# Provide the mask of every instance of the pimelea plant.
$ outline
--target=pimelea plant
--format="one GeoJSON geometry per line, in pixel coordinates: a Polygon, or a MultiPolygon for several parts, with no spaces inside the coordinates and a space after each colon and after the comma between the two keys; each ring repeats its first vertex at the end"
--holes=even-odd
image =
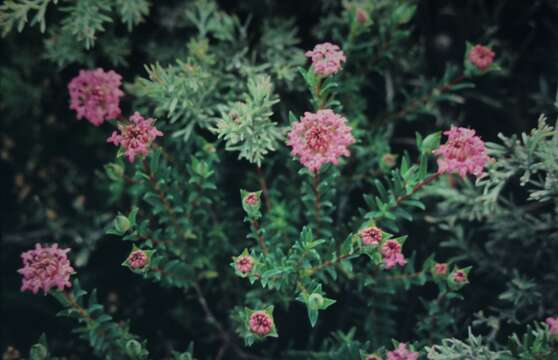
{"type": "MultiPolygon", "coordinates": [[[[488,99],[474,86],[492,77],[508,75],[511,55],[498,40],[460,44],[460,61],[449,62],[439,76],[425,75],[421,49],[412,32],[419,2],[398,0],[325,2],[308,46],[302,46],[292,21],[271,16],[259,22],[220,8],[215,1],[161,2],[114,0],[61,2],[45,0],[10,0],[0,5],[0,26],[5,34],[37,24],[44,34],[44,62],[64,70],[48,88],[58,96],[60,119],[44,121],[72,129],[70,158],[81,150],[96,160],[81,167],[68,166],[60,180],[67,191],[91,186],[94,197],[77,196],[64,217],[57,212],[56,178],[45,172],[48,187],[36,191],[37,211],[48,228],[14,247],[22,253],[12,274],[22,283],[9,288],[24,309],[58,307],[62,326],[55,331],[33,317],[38,333],[49,330],[36,344],[29,343],[29,359],[85,358],[119,359],[338,359],[342,360],[555,359],[558,355],[557,271],[553,261],[558,251],[556,225],[558,218],[558,132],[543,115],[533,131],[488,142],[491,134],[457,114],[469,99],[488,99]],[[83,167],[94,167],[95,174],[82,181],[83,167]],[[73,328],[77,340],[66,336],[73,328]]],[[[2,358],[18,360],[23,353],[10,344],[2,358]]],[[[25,179],[15,179],[24,202],[25,179]]],[[[9,89],[16,89],[17,78],[6,76],[9,89]]],[[[41,315],[57,325],[49,310],[41,315]]]]}

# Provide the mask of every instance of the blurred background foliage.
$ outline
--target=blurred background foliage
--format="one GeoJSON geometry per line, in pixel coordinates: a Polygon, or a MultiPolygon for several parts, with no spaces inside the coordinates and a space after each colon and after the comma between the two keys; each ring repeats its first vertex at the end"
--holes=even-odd
{"type": "MultiPolygon", "coordinates": [[[[162,288],[142,280],[119,266],[129,247],[104,233],[121,201],[111,197],[102,166],[114,157],[113,149],[104,145],[109,129],[95,128],[75,118],[68,105],[67,83],[82,67],[112,68],[124,76],[128,96],[123,102],[125,111],[155,105],[155,116],[169,118],[169,131],[184,139],[184,148],[193,129],[214,140],[209,119],[219,118],[219,109],[207,105],[220,102],[227,112],[240,97],[229,91],[231,84],[262,72],[270,74],[281,102],[271,102],[278,121],[285,125],[288,109],[300,114],[307,106],[300,95],[304,85],[294,69],[305,62],[302,52],[325,40],[341,43],[347,34],[344,13],[351,6],[371,6],[379,15],[391,0],[359,1],[223,0],[217,2],[220,10],[238,17],[222,17],[220,24],[198,23],[185,15],[190,1],[47,1],[43,31],[41,18],[18,33],[8,29],[18,27],[0,16],[0,25],[7,34],[0,43],[0,112],[2,116],[0,140],[2,235],[2,310],[0,351],[10,346],[26,350],[45,331],[55,351],[73,358],[88,359],[87,345],[66,336],[72,327],[67,320],[55,318],[55,307],[48,299],[19,294],[19,254],[37,242],[56,241],[70,247],[82,282],[100,287],[99,298],[116,318],[133,318],[135,331],[150,339],[161,355],[178,343],[193,340],[202,354],[213,346],[203,332],[193,331],[204,321],[194,300],[180,301],[177,290],[162,288]],[[164,77],[169,81],[186,78],[178,92],[193,103],[173,105],[154,101],[167,90],[152,79],[164,77]],[[185,60],[192,68],[176,62],[176,58],[185,60]]],[[[409,244],[419,258],[440,245],[439,256],[469,263],[476,269],[462,295],[468,299],[453,310],[457,324],[469,324],[495,343],[556,309],[558,267],[550,255],[557,256],[557,203],[551,185],[541,185],[536,173],[530,179],[517,161],[525,151],[508,137],[536,127],[539,114],[546,113],[552,126],[557,115],[556,98],[558,80],[558,2],[551,0],[417,0],[415,15],[406,22],[404,10],[399,23],[376,19],[348,52],[351,61],[347,68],[341,98],[347,118],[370,125],[371,131],[363,135],[375,148],[354,150],[370,157],[370,163],[347,164],[359,168],[382,168],[381,154],[406,150],[414,143],[414,132],[428,133],[454,122],[476,129],[483,139],[496,143],[492,149],[510,162],[500,164],[498,172],[510,175],[476,187],[467,182],[456,191],[450,183],[423,194],[434,211],[420,215],[414,223],[404,225],[415,240],[409,244]],[[433,90],[458,75],[467,41],[492,45],[503,71],[476,79],[475,86],[444,95],[433,90]],[[411,105],[411,114],[400,114],[402,104],[411,105]],[[429,98],[415,109],[412,99],[429,98]],[[528,202],[529,196],[538,196],[538,202],[528,202]]],[[[288,313],[275,313],[279,328],[290,335],[273,343],[277,354],[287,348],[310,350],[333,330],[350,330],[343,308],[325,315],[324,324],[310,338],[306,327],[297,323],[306,310],[293,306],[288,313]]],[[[391,312],[396,334],[399,339],[412,339],[421,334],[421,327],[415,328],[415,310],[422,307],[417,295],[428,298],[431,288],[411,289],[391,312]]],[[[221,156],[227,181],[219,183],[223,194],[236,200],[248,166],[237,162],[233,154],[221,156]]],[[[361,189],[368,186],[364,180],[355,179],[344,206],[362,207],[361,189]]],[[[350,309],[366,299],[345,298],[338,301],[350,309]]],[[[467,329],[454,326],[449,335],[467,338],[467,329]]]]}

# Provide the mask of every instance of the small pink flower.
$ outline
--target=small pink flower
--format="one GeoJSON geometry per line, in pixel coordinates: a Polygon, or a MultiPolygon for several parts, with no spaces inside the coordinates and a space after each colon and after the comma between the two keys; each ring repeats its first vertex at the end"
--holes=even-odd
{"type": "Polygon", "coordinates": [[[253,267],[254,262],[252,257],[250,256],[242,255],[237,258],[236,259],[235,264],[236,268],[240,273],[245,274],[250,273],[253,267]]]}
{"type": "Polygon", "coordinates": [[[114,131],[111,136],[106,141],[117,146],[121,146],[125,148],[125,154],[130,162],[134,162],[136,156],[139,155],[147,156],[151,144],[158,136],[162,136],[164,134],[153,125],[154,119],[151,118],[145,119],[136,111],[130,118],[130,122],[126,125],[119,124],[118,126],[120,133],[114,131]]]}
{"type": "Polygon", "coordinates": [[[446,263],[436,263],[434,266],[434,271],[436,275],[446,275],[448,271],[448,264],[446,263]]]}
{"type": "Polygon", "coordinates": [[[250,330],[257,335],[262,336],[268,335],[272,330],[274,325],[273,320],[266,312],[262,311],[255,311],[250,315],[249,324],[250,330]]]}
{"type": "Polygon", "coordinates": [[[468,174],[472,174],[476,176],[482,175],[485,166],[490,159],[487,154],[485,145],[481,138],[475,135],[475,130],[458,127],[453,127],[449,130],[443,133],[448,136],[447,142],[432,152],[439,158],[437,160],[439,173],[458,173],[462,178],[468,174]]]}
{"type": "Polygon", "coordinates": [[[366,355],[365,360],[382,360],[381,357],[375,354],[369,354],[371,355],[366,355]]]}
{"type": "Polygon", "coordinates": [[[395,265],[404,266],[407,262],[404,257],[401,251],[401,245],[395,240],[387,240],[382,247],[381,252],[383,257],[385,268],[388,269],[395,267],[395,265]]]}
{"type": "Polygon", "coordinates": [[[551,336],[552,335],[558,334],[558,317],[554,318],[550,317],[548,317],[545,321],[549,328],[549,332],[551,336]]]}
{"type": "Polygon", "coordinates": [[[147,254],[142,250],[139,249],[134,251],[130,254],[128,258],[128,262],[131,268],[136,269],[141,269],[145,267],[149,260],[147,254]]]}
{"type": "Polygon", "coordinates": [[[342,64],[347,60],[343,52],[338,45],[335,45],[328,42],[316,45],[312,51],[306,51],[305,56],[312,59],[312,66],[315,73],[321,76],[328,76],[336,73],[342,68],[342,64]]]}
{"type": "Polygon", "coordinates": [[[382,239],[382,231],[377,227],[370,227],[360,231],[359,235],[363,244],[366,245],[379,245],[382,239]]]}
{"type": "Polygon", "coordinates": [[[351,133],[351,128],[346,125],[347,120],[343,117],[334,113],[332,110],[327,109],[325,110],[320,110],[316,113],[305,112],[304,116],[299,121],[294,123],[288,135],[288,139],[287,144],[292,147],[291,155],[300,157],[300,162],[312,172],[317,173],[321,166],[326,163],[331,163],[337,165],[339,157],[344,156],[351,156],[347,146],[354,144],[355,140],[351,133]]]}
{"type": "Polygon", "coordinates": [[[356,11],[356,18],[357,22],[361,24],[365,24],[368,20],[368,14],[362,8],[358,8],[356,11]]]}
{"type": "Polygon", "coordinates": [[[84,117],[95,126],[99,126],[106,120],[117,118],[121,113],[119,105],[119,99],[125,94],[120,90],[121,80],[121,76],[113,71],[105,72],[103,69],[99,68],[95,70],[81,70],[78,76],[72,79],[68,85],[71,101],[70,108],[76,111],[78,120],[84,117]]]}
{"type": "Polygon", "coordinates": [[[27,251],[21,254],[24,267],[17,271],[23,276],[21,290],[22,291],[28,290],[36,294],[41,288],[45,295],[52,288],[56,287],[60,290],[71,287],[70,278],[74,271],[66,255],[71,249],[59,249],[57,243],[50,246],[41,247],[41,244],[36,244],[35,249],[27,251]]]}
{"type": "Polygon", "coordinates": [[[494,59],[495,54],[490,48],[476,44],[470,51],[468,57],[471,63],[475,65],[480,71],[486,70],[492,63],[494,59]]]}
{"type": "Polygon", "coordinates": [[[419,355],[419,353],[407,349],[407,345],[404,343],[400,343],[397,349],[394,350],[387,353],[387,360],[417,360],[419,355]]]}
{"type": "Polygon", "coordinates": [[[454,281],[457,283],[463,283],[467,281],[467,275],[464,271],[460,270],[457,270],[453,272],[452,277],[453,281],[454,281]]]}
{"type": "Polygon", "coordinates": [[[245,196],[244,200],[248,205],[255,205],[259,202],[259,198],[257,194],[253,192],[245,196]]]}

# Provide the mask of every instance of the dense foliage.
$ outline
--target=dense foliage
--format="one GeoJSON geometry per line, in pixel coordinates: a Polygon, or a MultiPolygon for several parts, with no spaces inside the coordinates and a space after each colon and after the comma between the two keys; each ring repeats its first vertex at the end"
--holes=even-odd
{"type": "Polygon", "coordinates": [[[0,157],[7,170],[2,239],[2,359],[365,359],[411,360],[422,359],[558,359],[558,227],[558,143],[556,82],[558,51],[547,44],[557,40],[558,6],[553,0],[528,2],[486,1],[372,0],[318,1],[301,10],[299,2],[265,1],[32,0],[5,0],[0,7],[3,58],[0,63],[0,103],[5,131],[0,134],[0,157]],[[448,19],[463,19],[461,34],[435,25],[448,19]]]}

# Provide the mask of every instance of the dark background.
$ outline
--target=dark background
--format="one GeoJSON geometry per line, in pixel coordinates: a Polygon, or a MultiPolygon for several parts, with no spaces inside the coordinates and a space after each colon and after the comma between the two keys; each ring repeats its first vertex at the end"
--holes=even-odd
{"type": "MultiPolygon", "coordinates": [[[[45,331],[57,349],[71,350],[83,358],[87,350],[85,343],[67,340],[72,326],[70,321],[54,317],[58,307],[50,297],[18,293],[20,279],[16,272],[20,265],[19,254],[38,241],[52,241],[51,231],[64,232],[59,228],[54,230],[48,226],[53,220],[38,210],[57,206],[56,219],[72,213],[80,198],[90,210],[107,209],[103,193],[96,184],[95,172],[113,155],[108,149],[100,149],[96,146],[106,135],[76,121],[68,106],[67,83],[80,68],[70,66],[59,72],[54,65],[45,60],[38,60],[42,47],[40,33],[34,28],[24,30],[23,34],[10,34],[0,44],[0,67],[17,69],[23,81],[20,89],[1,87],[4,99],[18,98],[19,106],[3,107],[0,133],[2,238],[1,265],[2,286],[0,323],[1,329],[0,352],[10,344],[24,352],[45,331]],[[18,176],[24,174],[24,184],[18,176]]],[[[513,134],[534,127],[539,113],[553,114],[555,110],[552,105],[556,93],[558,73],[558,1],[548,0],[523,1],[421,0],[413,24],[413,38],[426,49],[427,77],[441,76],[447,62],[462,63],[466,41],[485,42],[489,40],[505,70],[504,74],[485,77],[475,81],[477,94],[459,108],[468,126],[475,128],[484,139],[495,140],[497,133],[513,134]]],[[[80,269],[82,284],[93,284],[100,289],[100,299],[120,318],[134,318],[134,331],[151,339],[165,340],[164,334],[183,333],[196,326],[181,330],[166,309],[173,308],[172,300],[176,291],[148,283],[119,266],[128,249],[128,245],[101,235],[85,269],[80,269]]],[[[238,13],[242,19],[252,15],[254,30],[266,16],[296,17],[303,49],[310,49],[317,40],[310,32],[323,14],[320,1],[223,1],[219,2],[225,11],[238,13]]],[[[142,73],[146,57],[141,48],[142,39],[156,38],[161,30],[151,18],[157,12],[152,10],[152,16],[132,33],[132,53],[128,58],[129,66],[117,69],[127,79],[142,73]]],[[[295,341],[305,344],[307,325],[299,326],[298,321],[306,316],[303,307],[293,307],[287,316],[276,315],[279,328],[288,329],[295,341]]],[[[82,211],[73,220],[93,226],[88,220],[91,212],[82,211]]],[[[193,301],[185,307],[199,312],[198,305],[193,301]]],[[[469,304],[472,310],[484,304],[478,303],[469,304]]],[[[73,227],[76,223],[67,223],[59,226],[73,227]]],[[[206,345],[201,342],[197,347],[202,350],[206,345]]],[[[331,329],[322,329],[325,336],[331,329]]],[[[288,345],[280,340],[280,346],[288,345]]]]}

